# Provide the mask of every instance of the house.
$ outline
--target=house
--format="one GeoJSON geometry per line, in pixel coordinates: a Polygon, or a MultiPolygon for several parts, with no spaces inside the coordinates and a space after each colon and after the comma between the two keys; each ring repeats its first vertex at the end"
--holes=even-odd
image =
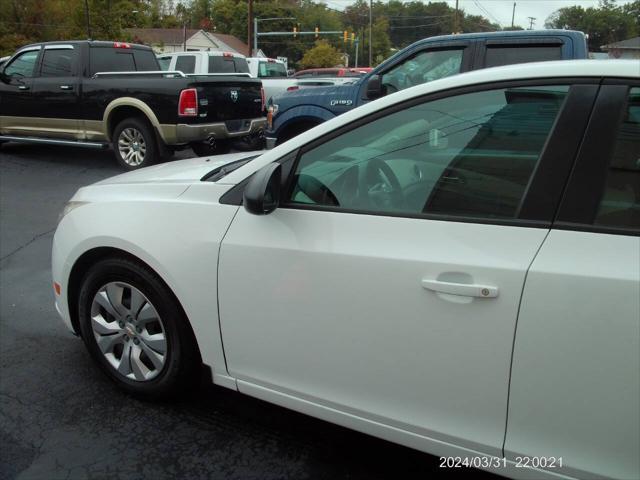
{"type": "Polygon", "coordinates": [[[601,45],[601,50],[607,52],[609,58],[622,59],[640,59],[640,37],[636,37],[602,46],[601,45]]]}
{"type": "Polygon", "coordinates": [[[179,51],[222,51],[239,53],[245,55],[249,54],[249,49],[248,45],[236,37],[231,35],[210,32],[200,29],[179,29],[157,28],[128,28],[124,30],[134,43],[140,43],[148,45],[152,47],[156,53],[169,53],[179,51]]]}

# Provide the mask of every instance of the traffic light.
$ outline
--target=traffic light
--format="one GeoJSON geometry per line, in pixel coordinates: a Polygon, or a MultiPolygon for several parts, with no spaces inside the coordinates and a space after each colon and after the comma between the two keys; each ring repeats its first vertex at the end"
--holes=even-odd
{"type": "Polygon", "coordinates": [[[348,37],[348,32],[346,29],[343,33],[343,40],[346,44],[348,37]]]}
{"type": "Polygon", "coordinates": [[[319,37],[319,27],[316,26],[315,29],[315,38],[318,39],[319,37]]]}
{"type": "Polygon", "coordinates": [[[296,38],[297,36],[297,28],[295,25],[293,28],[293,38],[296,38]]]}

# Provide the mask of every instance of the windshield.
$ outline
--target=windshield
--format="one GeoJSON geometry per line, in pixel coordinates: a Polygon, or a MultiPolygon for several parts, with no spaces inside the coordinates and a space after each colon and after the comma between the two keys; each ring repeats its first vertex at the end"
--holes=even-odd
{"type": "Polygon", "coordinates": [[[287,72],[284,65],[280,63],[276,62],[270,62],[260,61],[259,66],[258,77],[262,78],[269,77],[271,78],[276,77],[287,77],[287,72]]]}

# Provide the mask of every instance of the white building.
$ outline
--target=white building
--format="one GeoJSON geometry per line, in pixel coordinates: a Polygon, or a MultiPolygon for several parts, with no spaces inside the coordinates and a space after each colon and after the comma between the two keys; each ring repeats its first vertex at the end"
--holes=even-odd
{"type": "Polygon", "coordinates": [[[221,34],[210,32],[200,29],[176,29],[154,28],[129,28],[124,31],[132,40],[133,43],[140,43],[148,45],[152,47],[156,53],[169,53],[179,51],[221,51],[234,52],[246,55],[249,53],[249,48],[246,43],[231,35],[221,34]]]}
{"type": "Polygon", "coordinates": [[[640,59],[640,37],[636,37],[629,39],[607,45],[601,46],[602,50],[608,53],[608,58],[621,59],[640,59]]]}

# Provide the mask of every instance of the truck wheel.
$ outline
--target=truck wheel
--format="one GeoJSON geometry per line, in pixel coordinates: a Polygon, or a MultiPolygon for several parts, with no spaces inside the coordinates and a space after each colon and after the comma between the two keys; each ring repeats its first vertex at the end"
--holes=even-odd
{"type": "Polygon", "coordinates": [[[215,155],[224,154],[229,152],[231,146],[230,141],[226,140],[216,140],[213,146],[207,142],[195,142],[189,145],[197,156],[210,156],[215,155]]]}
{"type": "Polygon", "coordinates": [[[154,132],[151,126],[145,120],[133,117],[124,120],[117,125],[113,134],[113,149],[117,160],[120,165],[127,170],[134,170],[148,166],[154,163],[158,160],[159,154],[156,140],[154,132]]]}

